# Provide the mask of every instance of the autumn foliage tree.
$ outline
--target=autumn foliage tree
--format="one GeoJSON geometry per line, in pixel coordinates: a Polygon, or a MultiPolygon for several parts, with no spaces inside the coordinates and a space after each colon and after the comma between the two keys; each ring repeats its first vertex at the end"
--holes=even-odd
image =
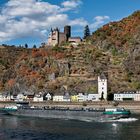
{"type": "Polygon", "coordinates": [[[11,88],[13,87],[15,83],[15,79],[10,79],[7,83],[8,87],[11,88]]]}

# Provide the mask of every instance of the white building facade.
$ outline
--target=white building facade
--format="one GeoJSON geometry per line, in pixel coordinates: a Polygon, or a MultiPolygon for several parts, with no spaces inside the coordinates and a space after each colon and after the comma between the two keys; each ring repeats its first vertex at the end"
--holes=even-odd
{"type": "Polygon", "coordinates": [[[117,101],[129,101],[127,100],[134,101],[140,101],[140,91],[136,91],[138,92],[130,92],[116,93],[114,95],[114,100],[117,101]]]}
{"type": "Polygon", "coordinates": [[[107,77],[106,79],[105,75],[102,74],[101,76],[98,76],[98,89],[99,99],[102,99],[107,100],[107,77]]]}
{"type": "Polygon", "coordinates": [[[86,100],[91,101],[99,101],[99,94],[88,94],[88,99],[86,100]]]}
{"type": "Polygon", "coordinates": [[[7,96],[5,95],[0,94],[0,101],[8,101],[7,96]]]}
{"type": "Polygon", "coordinates": [[[78,102],[82,102],[87,101],[88,96],[83,94],[84,93],[78,93],[77,98],[78,102]]]}
{"type": "Polygon", "coordinates": [[[89,94],[85,93],[87,94],[79,93],[78,92],[77,99],[80,103],[81,102],[90,101],[90,102],[95,101],[99,101],[99,94],[89,94]]]}
{"type": "Polygon", "coordinates": [[[137,91],[134,97],[134,101],[140,101],[140,91],[137,91]]]}
{"type": "Polygon", "coordinates": [[[49,93],[47,93],[45,97],[47,101],[48,99],[48,101],[51,100],[52,100],[52,95],[49,93]]]}
{"type": "Polygon", "coordinates": [[[25,98],[25,96],[21,93],[20,92],[17,96],[16,100],[19,101],[23,101],[25,98]]]}
{"type": "Polygon", "coordinates": [[[58,102],[56,101],[61,102],[63,101],[63,95],[54,95],[53,97],[53,101],[58,102]]]}
{"type": "Polygon", "coordinates": [[[39,97],[35,96],[33,99],[34,102],[43,102],[43,97],[39,97]]]}
{"type": "Polygon", "coordinates": [[[36,102],[43,102],[43,99],[42,92],[40,92],[34,96],[33,101],[36,102]]]}

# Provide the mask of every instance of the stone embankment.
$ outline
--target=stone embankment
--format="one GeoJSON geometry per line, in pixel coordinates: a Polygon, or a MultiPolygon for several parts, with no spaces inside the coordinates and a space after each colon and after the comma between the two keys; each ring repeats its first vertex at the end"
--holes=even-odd
{"type": "MultiPolygon", "coordinates": [[[[30,102],[30,105],[42,107],[44,106],[48,106],[52,107],[55,106],[68,107],[72,108],[83,107],[101,108],[109,108],[113,107],[113,103],[111,102],[104,102],[104,101],[87,103],[88,102],[49,102],[43,101],[45,102],[30,102]]],[[[140,102],[126,101],[128,102],[124,101],[126,102],[119,102],[118,106],[116,107],[124,107],[122,108],[128,109],[133,113],[140,114],[140,102]]],[[[16,103],[11,101],[9,102],[0,102],[0,108],[7,106],[14,105],[16,105],[16,103]]]]}

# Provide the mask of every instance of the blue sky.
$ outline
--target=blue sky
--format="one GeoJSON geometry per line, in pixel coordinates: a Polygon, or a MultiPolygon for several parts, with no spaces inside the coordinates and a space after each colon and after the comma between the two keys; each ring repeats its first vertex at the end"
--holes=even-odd
{"type": "Polygon", "coordinates": [[[42,42],[47,42],[47,38],[49,31],[52,26],[52,28],[59,27],[63,32],[63,26],[67,24],[72,25],[72,36],[83,36],[84,25],[88,24],[91,32],[95,31],[98,28],[107,23],[111,21],[117,21],[131,14],[135,11],[140,9],[140,0],[1,0],[0,3],[0,44],[23,45],[27,43],[31,46],[34,44],[38,45],[42,42]]]}

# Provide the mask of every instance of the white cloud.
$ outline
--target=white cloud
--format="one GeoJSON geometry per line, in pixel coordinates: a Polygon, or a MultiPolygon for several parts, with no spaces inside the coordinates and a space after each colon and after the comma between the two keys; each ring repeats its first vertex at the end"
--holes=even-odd
{"type": "Polygon", "coordinates": [[[41,1],[31,0],[10,0],[6,5],[2,12],[4,15],[13,16],[11,17],[20,16],[29,16],[43,14],[54,14],[58,12],[60,8],[59,6],[50,4],[51,3],[41,1]]]}
{"type": "Polygon", "coordinates": [[[61,4],[61,5],[65,7],[66,9],[69,8],[67,9],[72,9],[77,7],[82,4],[81,0],[69,0],[64,2],[61,4]]]}
{"type": "Polygon", "coordinates": [[[85,19],[81,18],[73,20],[70,22],[70,25],[75,26],[75,25],[80,26],[84,26],[88,24],[88,23],[85,19]]]}
{"type": "Polygon", "coordinates": [[[87,22],[83,20],[85,19],[75,19],[72,21],[65,12],[71,10],[72,10],[79,6],[80,2],[80,0],[76,0],[66,1],[61,4],[61,6],[51,4],[42,0],[9,0],[1,10],[0,13],[0,42],[25,37],[33,37],[44,38],[48,39],[46,34],[48,30],[52,27],[54,27],[53,28],[57,26],[61,28],[62,27],[67,24],[71,23],[71,25],[78,25],[82,26],[87,22]]]}
{"type": "Polygon", "coordinates": [[[89,25],[91,29],[95,29],[106,21],[109,20],[109,16],[98,16],[94,18],[94,22],[93,24],[89,24],[84,18],[80,18],[70,19],[68,13],[66,12],[70,11],[77,10],[79,6],[82,3],[81,0],[68,0],[63,2],[60,6],[49,3],[42,0],[9,0],[0,11],[0,42],[26,37],[36,37],[40,39],[43,39],[43,41],[47,40],[48,29],[49,30],[52,26],[52,28],[57,27],[61,28],[65,25],[68,24],[76,27],[76,29],[80,29],[84,26],[88,24],[89,25]]]}
{"type": "Polygon", "coordinates": [[[107,21],[111,19],[110,18],[109,16],[96,16],[94,19],[94,23],[90,24],[90,28],[92,29],[96,29],[102,25],[107,21]]]}

